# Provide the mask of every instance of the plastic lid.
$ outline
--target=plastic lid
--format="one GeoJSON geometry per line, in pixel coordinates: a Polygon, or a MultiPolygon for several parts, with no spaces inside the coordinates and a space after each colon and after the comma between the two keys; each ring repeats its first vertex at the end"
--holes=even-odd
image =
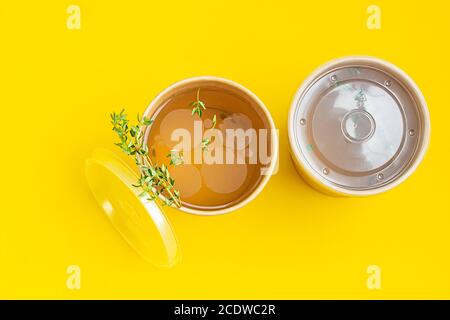
{"type": "Polygon", "coordinates": [[[138,178],[134,171],[112,152],[104,149],[97,149],[86,163],[85,167],[88,183],[97,201],[113,225],[131,246],[135,250],[147,261],[159,267],[170,267],[176,264],[180,257],[179,248],[172,228],[164,213],[156,202],[139,197],[140,191],[132,186],[138,178]]]}

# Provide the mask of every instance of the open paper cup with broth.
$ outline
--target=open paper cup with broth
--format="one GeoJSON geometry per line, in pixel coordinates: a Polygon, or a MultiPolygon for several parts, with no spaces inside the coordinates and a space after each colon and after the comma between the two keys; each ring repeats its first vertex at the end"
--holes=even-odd
{"type": "Polygon", "coordinates": [[[165,163],[174,179],[180,195],[182,204],[180,210],[190,213],[205,215],[223,214],[240,208],[256,197],[262,190],[274,172],[278,153],[278,143],[275,125],[269,112],[261,100],[249,90],[232,81],[215,77],[195,77],[178,82],[161,92],[152,102],[144,113],[145,117],[153,120],[152,125],[145,131],[145,143],[149,149],[149,155],[155,163],[165,163]]]}
{"type": "Polygon", "coordinates": [[[125,153],[132,156],[137,165],[133,170],[116,154],[107,150],[96,150],[86,164],[86,174],[89,185],[97,201],[114,226],[127,241],[142,257],[158,266],[171,267],[180,259],[179,245],[173,228],[161,204],[166,204],[188,213],[203,215],[215,215],[227,213],[242,207],[251,201],[261,192],[276,169],[278,154],[278,135],[269,111],[258,97],[246,88],[232,81],[215,77],[195,77],[178,82],[161,92],[149,105],[140,119],[140,125],[132,125],[124,113],[112,115],[113,130],[120,136],[118,144],[125,153]]]}

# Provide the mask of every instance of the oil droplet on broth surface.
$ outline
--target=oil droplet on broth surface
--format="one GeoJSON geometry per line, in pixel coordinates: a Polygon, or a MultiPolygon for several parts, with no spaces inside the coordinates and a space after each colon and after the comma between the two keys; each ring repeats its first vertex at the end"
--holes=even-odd
{"type": "Polygon", "coordinates": [[[189,198],[193,196],[201,189],[202,185],[202,177],[197,167],[191,164],[184,164],[176,166],[170,167],[170,172],[172,176],[176,179],[176,185],[180,192],[182,192],[184,198],[189,198]]]}
{"type": "Polygon", "coordinates": [[[245,183],[247,176],[247,165],[235,163],[236,164],[202,164],[201,168],[201,172],[204,182],[208,188],[217,193],[222,194],[228,194],[236,192],[245,183]]]}
{"type": "Polygon", "coordinates": [[[207,105],[201,118],[197,115],[191,115],[192,109],[190,103],[196,100],[197,89],[184,92],[173,97],[164,103],[152,116],[154,121],[149,132],[148,141],[149,150],[153,145],[154,152],[149,154],[158,165],[164,163],[169,166],[169,170],[175,181],[175,186],[180,192],[181,199],[184,206],[206,210],[223,208],[241,200],[251,193],[258,184],[260,179],[261,163],[249,164],[248,157],[249,152],[248,148],[249,142],[247,138],[244,145],[240,150],[233,149],[235,160],[238,156],[245,159],[245,164],[226,164],[226,145],[220,146],[212,142],[207,151],[201,150],[202,135],[199,140],[194,141],[194,121],[200,121],[203,135],[212,125],[212,119],[216,114],[216,128],[223,134],[223,143],[226,143],[226,129],[241,129],[246,130],[252,128],[256,130],[263,129],[268,127],[260,115],[249,102],[238,96],[226,91],[201,88],[200,99],[207,105]],[[185,129],[190,135],[190,147],[183,150],[183,157],[191,162],[173,166],[169,165],[170,159],[167,156],[182,140],[173,141],[173,132],[178,129],[185,129]],[[205,164],[205,153],[210,152],[213,156],[217,147],[222,149],[222,163],[205,164]],[[202,155],[202,163],[194,163],[194,157],[195,151],[202,155]]]}
{"type": "Polygon", "coordinates": [[[174,110],[165,115],[161,122],[160,127],[160,135],[162,140],[166,146],[175,145],[172,140],[172,134],[178,129],[183,128],[193,132],[194,126],[194,122],[195,118],[191,114],[191,110],[185,108],[183,109],[174,110]]]}

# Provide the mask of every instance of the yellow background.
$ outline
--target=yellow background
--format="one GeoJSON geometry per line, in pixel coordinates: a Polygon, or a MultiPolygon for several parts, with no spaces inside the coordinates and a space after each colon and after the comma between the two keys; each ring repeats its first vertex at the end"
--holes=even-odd
{"type": "Polygon", "coordinates": [[[448,1],[274,1],[11,1],[0,3],[1,145],[0,262],[0,298],[450,298],[449,122],[450,44],[450,5],[448,1]],[[227,215],[211,217],[194,216],[166,209],[181,245],[184,260],[173,269],[161,270],[146,263],[132,251],[110,224],[89,192],[84,174],[84,161],[96,147],[114,148],[108,115],[124,106],[132,114],[142,112],[157,93],[175,81],[196,75],[216,75],[237,81],[256,93],[268,106],[280,131],[280,169],[257,199],[243,209],[227,215]],[[332,58],[355,54],[372,55],[388,60],[406,71],[419,85],[429,105],[432,129],[431,145],[423,162],[415,174],[399,187],[385,194],[364,199],[328,197],[310,188],[296,173],[289,157],[286,123],[291,99],[297,88],[313,69],[332,58]],[[73,291],[66,288],[66,267],[73,264],[81,266],[81,289],[73,291]],[[382,272],[382,290],[367,290],[367,265],[380,265],[382,272]],[[368,30],[366,8],[372,4],[380,5],[382,15],[382,30],[368,30]],[[81,7],[81,31],[66,28],[67,8],[72,3],[81,7]]]}

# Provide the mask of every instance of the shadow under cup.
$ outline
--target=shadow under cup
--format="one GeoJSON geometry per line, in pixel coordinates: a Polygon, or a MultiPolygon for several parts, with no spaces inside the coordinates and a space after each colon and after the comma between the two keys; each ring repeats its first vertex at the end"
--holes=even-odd
{"type": "Polygon", "coordinates": [[[180,210],[190,213],[204,215],[213,215],[226,213],[240,208],[256,197],[262,190],[274,171],[278,154],[278,138],[274,123],[268,110],[259,98],[249,90],[232,81],[214,77],[196,77],[177,82],[163,91],[154,99],[146,110],[144,116],[153,120],[152,125],[148,128],[144,139],[149,148],[149,155],[155,163],[167,165],[171,175],[175,180],[175,188],[179,190],[182,204],[180,210]],[[201,109],[201,115],[192,112],[195,107],[194,101],[203,101],[206,107],[201,109]]]}

